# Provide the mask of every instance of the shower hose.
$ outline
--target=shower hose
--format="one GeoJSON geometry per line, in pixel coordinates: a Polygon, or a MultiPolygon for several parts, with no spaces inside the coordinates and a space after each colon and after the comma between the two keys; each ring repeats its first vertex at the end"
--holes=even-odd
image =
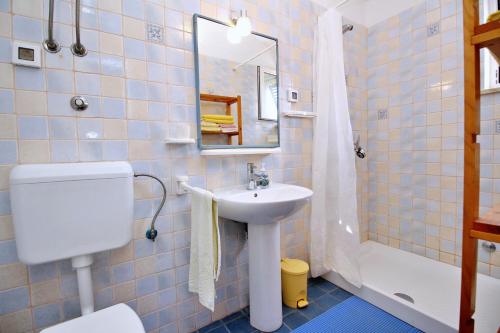
{"type": "Polygon", "coordinates": [[[158,232],[155,228],[155,223],[158,216],[165,203],[166,199],[166,188],[162,180],[155,176],[147,174],[134,174],[134,177],[148,177],[153,179],[160,183],[161,187],[162,185],[163,195],[162,200],[152,219],[150,226],[150,227],[146,232],[146,238],[151,240],[154,242],[156,237],[157,237],[158,232]]]}

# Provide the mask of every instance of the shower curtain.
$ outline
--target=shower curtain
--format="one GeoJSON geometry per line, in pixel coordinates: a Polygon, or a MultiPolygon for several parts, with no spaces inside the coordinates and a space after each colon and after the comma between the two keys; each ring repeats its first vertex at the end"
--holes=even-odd
{"type": "Polygon", "coordinates": [[[343,56],[342,16],[334,9],[330,9],[318,18],[318,26],[315,33],[314,68],[314,108],[317,115],[314,126],[314,140],[312,173],[313,191],[310,231],[310,240],[311,272],[314,277],[333,270],[353,285],[361,287],[361,278],[359,265],[357,260],[360,246],[359,228],[357,214],[356,179],[355,158],[351,125],[349,116],[343,56]]]}

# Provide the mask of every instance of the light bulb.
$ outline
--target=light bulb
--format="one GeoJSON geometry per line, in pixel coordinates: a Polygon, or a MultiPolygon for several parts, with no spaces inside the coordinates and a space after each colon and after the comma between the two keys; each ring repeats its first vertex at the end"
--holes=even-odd
{"type": "Polygon", "coordinates": [[[234,27],[229,27],[231,28],[228,28],[226,36],[228,41],[233,44],[239,44],[241,41],[241,36],[238,30],[234,27]]]}
{"type": "Polygon", "coordinates": [[[236,28],[241,36],[247,36],[251,34],[252,29],[252,25],[250,19],[246,16],[241,16],[241,17],[237,19],[236,28]]]}

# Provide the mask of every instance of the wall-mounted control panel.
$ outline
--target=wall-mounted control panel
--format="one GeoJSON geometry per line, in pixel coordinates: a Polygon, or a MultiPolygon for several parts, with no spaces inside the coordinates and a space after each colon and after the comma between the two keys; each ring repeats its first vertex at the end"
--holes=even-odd
{"type": "Polygon", "coordinates": [[[294,103],[298,102],[299,98],[299,94],[297,90],[290,88],[288,90],[288,102],[294,103]]]}
{"type": "Polygon", "coordinates": [[[12,47],[12,63],[18,65],[39,68],[41,68],[41,48],[39,45],[35,44],[18,41],[14,41],[12,47]]]}

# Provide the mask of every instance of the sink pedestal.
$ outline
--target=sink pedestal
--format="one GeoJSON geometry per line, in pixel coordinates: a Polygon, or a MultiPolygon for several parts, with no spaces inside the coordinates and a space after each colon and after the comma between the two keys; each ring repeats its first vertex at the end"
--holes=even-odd
{"type": "Polygon", "coordinates": [[[280,254],[280,224],[277,222],[266,224],[248,224],[249,263],[250,305],[250,322],[252,326],[261,331],[266,332],[271,332],[279,329],[282,325],[281,273],[280,254]]]}

